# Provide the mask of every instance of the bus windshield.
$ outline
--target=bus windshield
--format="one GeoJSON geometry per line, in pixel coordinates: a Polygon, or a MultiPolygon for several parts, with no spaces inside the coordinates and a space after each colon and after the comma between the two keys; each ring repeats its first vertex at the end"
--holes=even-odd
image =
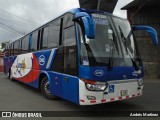
{"type": "Polygon", "coordinates": [[[140,58],[138,54],[138,51],[134,41],[134,39],[129,22],[126,20],[115,17],[111,17],[106,15],[92,14],[93,17],[96,24],[96,37],[93,39],[89,39],[86,37],[81,37],[81,64],[83,65],[96,66],[109,66],[112,62],[114,66],[133,66],[133,62],[137,62],[138,61],[137,58],[140,58]]]}

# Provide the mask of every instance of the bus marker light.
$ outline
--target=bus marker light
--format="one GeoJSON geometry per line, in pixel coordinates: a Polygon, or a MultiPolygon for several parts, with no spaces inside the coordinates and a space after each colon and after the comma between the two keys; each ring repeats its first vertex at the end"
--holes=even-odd
{"type": "Polygon", "coordinates": [[[83,78],[81,78],[82,81],[87,84],[96,84],[96,81],[87,80],[83,78]]]}
{"type": "Polygon", "coordinates": [[[86,101],[81,99],[80,102],[84,102],[86,101]]]}
{"type": "Polygon", "coordinates": [[[106,102],[106,99],[102,99],[104,100],[101,100],[101,102],[106,102]]]}
{"type": "Polygon", "coordinates": [[[118,97],[120,101],[121,99],[122,101],[122,97],[118,97]]]}
{"type": "Polygon", "coordinates": [[[135,93],[134,95],[131,96],[134,97],[135,97],[135,93]]]}
{"type": "Polygon", "coordinates": [[[96,100],[91,100],[90,103],[96,103],[96,100]]]}
{"type": "Polygon", "coordinates": [[[141,94],[139,93],[136,95],[139,96],[141,94]]]}
{"type": "Polygon", "coordinates": [[[126,99],[130,97],[128,96],[126,96],[126,99]]]}
{"type": "Polygon", "coordinates": [[[143,79],[142,78],[137,80],[138,86],[142,86],[143,84],[143,79]]]}
{"type": "Polygon", "coordinates": [[[115,99],[116,98],[111,98],[110,101],[114,101],[115,99]]]}

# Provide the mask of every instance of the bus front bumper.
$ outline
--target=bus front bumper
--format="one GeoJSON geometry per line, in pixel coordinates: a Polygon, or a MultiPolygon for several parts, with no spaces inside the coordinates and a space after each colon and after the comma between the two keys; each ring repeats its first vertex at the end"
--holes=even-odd
{"type": "Polygon", "coordinates": [[[80,80],[79,81],[79,104],[82,105],[92,105],[105,103],[110,102],[122,100],[131,98],[135,97],[140,96],[142,95],[143,87],[143,85],[141,86],[138,85],[137,80],[126,80],[112,81],[108,82],[108,86],[106,90],[104,91],[91,91],[87,90],[84,82],[80,80]]]}

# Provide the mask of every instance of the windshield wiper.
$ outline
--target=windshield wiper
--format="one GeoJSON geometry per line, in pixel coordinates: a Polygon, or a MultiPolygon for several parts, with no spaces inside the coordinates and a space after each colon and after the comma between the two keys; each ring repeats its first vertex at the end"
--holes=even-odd
{"type": "Polygon", "coordinates": [[[108,67],[108,71],[111,71],[113,67],[113,49],[112,49],[110,54],[111,56],[109,58],[108,67]]]}
{"type": "Polygon", "coordinates": [[[108,71],[111,71],[113,67],[113,61],[114,51],[114,47],[113,49],[114,45],[113,46],[114,42],[113,40],[110,46],[110,54],[108,64],[108,71]]]}
{"type": "Polygon", "coordinates": [[[119,51],[118,44],[116,39],[117,39],[114,33],[113,34],[113,42],[117,51],[118,55],[120,54],[119,51]]]}
{"type": "Polygon", "coordinates": [[[131,56],[131,54],[129,50],[128,51],[127,40],[130,40],[130,35],[131,37],[132,32],[130,31],[126,39],[126,37],[125,37],[120,26],[119,27],[120,33],[123,40],[123,44],[124,44],[127,55],[129,55],[133,65],[136,71],[138,71],[140,68],[139,64],[135,58],[132,57],[134,56],[131,56]]]}
{"type": "Polygon", "coordinates": [[[127,42],[127,39],[124,35],[120,26],[119,25],[119,29],[121,37],[123,40],[124,41],[122,41],[125,47],[126,54],[128,55],[127,45],[126,40],[127,42]]]}

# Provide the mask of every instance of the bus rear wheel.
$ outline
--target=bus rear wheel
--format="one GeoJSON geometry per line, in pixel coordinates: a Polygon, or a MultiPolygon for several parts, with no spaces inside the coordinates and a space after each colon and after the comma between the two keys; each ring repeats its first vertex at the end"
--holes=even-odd
{"type": "Polygon", "coordinates": [[[41,82],[41,91],[44,96],[48,99],[53,100],[57,100],[58,98],[58,97],[50,93],[50,90],[49,85],[50,87],[49,82],[47,77],[44,77],[41,82]]]}

